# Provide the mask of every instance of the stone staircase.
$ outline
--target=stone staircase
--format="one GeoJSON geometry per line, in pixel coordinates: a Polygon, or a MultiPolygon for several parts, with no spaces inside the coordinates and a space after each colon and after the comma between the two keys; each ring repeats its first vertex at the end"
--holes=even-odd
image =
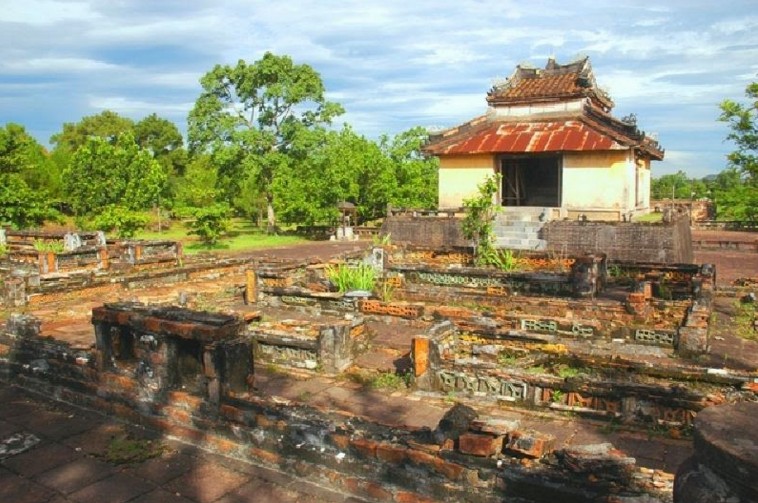
{"type": "Polygon", "coordinates": [[[539,238],[539,232],[546,222],[549,213],[545,208],[537,207],[505,207],[496,217],[494,227],[495,241],[496,247],[517,250],[544,250],[548,247],[546,241],[539,238]]]}

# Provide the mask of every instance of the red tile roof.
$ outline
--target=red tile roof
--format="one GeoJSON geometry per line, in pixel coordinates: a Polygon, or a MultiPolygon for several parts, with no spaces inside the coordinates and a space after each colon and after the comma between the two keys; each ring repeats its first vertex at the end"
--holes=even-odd
{"type": "Polygon", "coordinates": [[[425,150],[430,154],[439,155],[499,153],[545,153],[549,152],[621,150],[636,146],[656,159],[662,159],[664,153],[656,144],[645,137],[637,138],[622,134],[607,125],[596,123],[584,117],[576,117],[565,120],[506,122],[483,122],[475,120],[470,128],[463,127],[432,138],[425,150]]]}
{"type": "Polygon", "coordinates": [[[564,65],[559,65],[551,58],[544,69],[528,68],[518,66],[511,77],[504,83],[495,87],[488,93],[487,100],[491,105],[503,105],[529,103],[562,101],[568,99],[586,97],[593,99],[600,107],[608,111],[613,107],[613,102],[605,92],[599,89],[595,81],[590,62],[588,57],[578,61],[564,65]]]}

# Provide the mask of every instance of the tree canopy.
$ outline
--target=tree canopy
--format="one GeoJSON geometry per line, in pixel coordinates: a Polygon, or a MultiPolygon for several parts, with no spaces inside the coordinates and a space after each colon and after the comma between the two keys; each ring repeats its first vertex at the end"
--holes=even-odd
{"type": "Polygon", "coordinates": [[[308,65],[294,63],[291,58],[266,52],[261,59],[249,64],[241,59],[236,66],[217,65],[201,79],[203,91],[189,114],[188,135],[191,152],[212,152],[218,165],[220,178],[225,178],[227,197],[234,199],[247,176],[254,179],[267,204],[267,219],[269,228],[273,229],[276,223],[275,210],[275,178],[280,171],[305,157],[308,151],[319,142],[324,127],[330,124],[333,118],[343,113],[342,107],[325,99],[325,90],[320,75],[308,65]]]}
{"type": "Polygon", "coordinates": [[[74,153],[71,163],[64,172],[64,185],[72,208],[79,214],[90,214],[110,205],[117,205],[130,210],[144,210],[156,203],[166,181],[166,176],[160,165],[147,151],[140,149],[131,133],[118,135],[114,143],[99,137],[91,137],[74,153]]]}
{"type": "Polygon", "coordinates": [[[49,219],[56,219],[58,214],[52,205],[44,181],[55,177],[49,157],[43,147],[18,124],[10,123],[0,129],[0,225],[6,224],[19,228],[37,226],[49,219]]]}
{"type": "Polygon", "coordinates": [[[719,192],[717,202],[719,206],[725,205],[731,218],[742,220],[758,220],[758,82],[753,82],[746,87],[746,94],[749,103],[740,103],[727,99],[720,104],[721,113],[719,120],[728,124],[730,131],[726,138],[735,143],[736,149],[727,156],[731,177],[739,176],[740,183],[735,185],[729,190],[719,192]]]}

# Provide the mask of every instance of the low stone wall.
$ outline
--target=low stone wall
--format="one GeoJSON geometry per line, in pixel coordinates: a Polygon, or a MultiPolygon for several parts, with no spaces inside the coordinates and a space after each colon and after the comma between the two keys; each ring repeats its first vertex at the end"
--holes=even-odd
{"type": "Polygon", "coordinates": [[[214,277],[232,272],[242,272],[250,266],[250,260],[245,259],[227,258],[203,262],[194,260],[190,263],[179,267],[159,268],[149,267],[145,269],[129,267],[125,270],[120,271],[116,268],[100,271],[71,271],[65,274],[41,275],[37,269],[19,268],[15,267],[0,271],[2,278],[0,285],[0,305],[13,306],[22,306],[28,304],[41,304],[74,294],[89,295],[99,292],[112,292],[147,286],[189,281],[194,279],[214,277]]]}
{"type": "MultiPolygon", "coordinates": [[[[531,347],[539,357],[531,360],[532,367],[516,366],[511,357],[501,358],[512,346],[504,345],[502,339],[471,337],[460,333],[454,323],[446,321],[430,328],[425,336],[414,338],[411,353],[416,384],[419,388],[445,394],[459,394],[492,401],[509,402],[527,408],[545,408],[645,425],[690,426],[697,412],[712,404],[712,397],[719,393],[725,382],[722,375],[711,379],[704,370],[699,377],[703,387],[698,391],[672,385],[668,378],[656,385],[652,376],[655,372],[637,382],[629,379],[627,363],[594,357],[591,362],[566,354],[566,349],[552,342],[535,340],[531,347]],[[562,375],[550,374],[545,367],[551,359],[558,360],[565,359],[586,368],[562,375]],[[602,378],[584,375],[590,369],[605,370],[602,378]]],[[[743,376],[732,377],[731,385],[738,389],[750,378],[743,376]]],[[[687,382],[696,377],[686,371],[680,371],[679,380],[687,382]]],[[[643,366],[639,366],[635,373],[641,376],[647,374],[643,366]]],[[[522,345],[518,349],[526,356],[530,345],[522,345]]],[[[677,372],[671,372],[669,377],[674,377],[677,372]]]]}
{"type": "Polygon", "coordinates": [[[676,475],[674,487],[674,499],[675,503],[750,502],[758,501],[758,435],[754,426],[755,419],[758,415],[758,402],[747,402],[710,408],[697,416],[694,426],[694,438],[695,454],[681,466],[676,475]]]}
{"type": "Polygon", "coordinates": [[[431,248],[447,248],[468,246],[468,241],[464,237],[460,227],[460,219],[451,216],[418,216],[402,214],[402,215],[387,216],[381,228],[380,235],[389,235],[394,243],[408,243],[427,246],[431,248]]]}
{"type": "MultiPolygon", "coordinates": [[[[539,237],[547,241],[548,251],[563,256],[581,256],[587,254],[605,253],[609,260],[634,261],[646,261],[664,263],[689,263],[693,260],[690,228],[688,218],[679,216],[670,223],[648,224],[625,222],[606,222],[567,220],[556,220],[547,222],[540,232],[539,237]]],[[[381,235],[390,235],[393,242],[443,249],[470,247],[470,243],[464,238],[460,228],[461,219],[454,217],[434,217],[399,215],[386,218],[381,231],[381,235]]]]}
{"type": "Polygon", "coordinates": [[[341,372],[351,365],[361,346],[365,344],[365,328],[362,317],[350,320],[320,323],[289,321],[256,323],[247,330],[248,336],[252,337],[256,362],[269,363],[312,370],[317,369],[332,373],[341,372]]]}
{"type": "Polygon", "coordinates": [[[110,253],[114,262],[127,264],[133,268],[143,268],[151,266],[172,266],[181,264],[183,257],[183,251],[181,242],[164,240],[140,240],[138,241],[126,240],[124,241],[116,241],[109,243],[110,253]]]}
{"type": "Polygon", "coordinates": [[[681,217],[670,223],[658,224],[646,224],[622,222],[613,222],[553,221],[546,223],[540,232],[540,238],[547,241],[548,250],[558,254],[577,255],[601,252],[606,254],[609,260],[666,263],[692,263],[693,257],[691,235],[688,219],[681,217]]]}
{"type": "MultiPolygon", "coordinates": [[[[215,394],[211,388],[191,387],[189,392],[164,386],[171,372],[162,372],[157,366],[200,369],[199,375],[224,382],[237,381],[249,371],[249,366],[221,364],[223,354],[213,353],[214,344],[222,344],[229,339],[215,336],[219,323],[223,333],[237,325],[226,320],[209,320],[203,315],[194,320],[124,306],[97,311],[93,316],[98,334],[98,351],[73,350],[66,344],[43,337],[34,318],[14,317],[6,332],[0,334],[0,376],[42,394],[114,415],[220,453],[275,467],[305,479],[374,501],[473,501],[489,503],[511,499],[545,503],[554,501],[579,502],[588,501],[611,502],[615,493],[656,502],[665,495],[666,482],[636,468],[634,461],[606,444],[557,449],[552,436],[521,428],[518,421],[503,421],[482,417],[472,408],[457,404],[447,412],[436,428],[415,429],[384,425],[335,410],[323,410],[296,402],[231,390],[215,394]],[[117,353],[127,344],[124,330],[133,335],[134,352],[144,364],[123,371],[109,362],[108,352],[120,363],[117,353]],[[171,338],[202,341],[202,362],[182,363],[189,355],[167,349],[171,338]],[[147,393],[150,384],[166,392],[147,393]],[[152,377],[144,365],[152,367],[152,377]]],[[[230,361],[245,361],[235,350],[230,361]]]]}

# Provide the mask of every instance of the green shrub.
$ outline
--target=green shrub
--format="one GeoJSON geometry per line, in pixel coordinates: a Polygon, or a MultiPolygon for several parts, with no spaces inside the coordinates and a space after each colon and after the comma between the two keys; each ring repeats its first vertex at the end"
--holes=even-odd
{"type": "Polygon", "coordinates": [[[64,244],[61,242],[44,241],[40,239],[35,239],[33,247],[39,252],[47,252],[60,253],[64,251],[64,244]]]}
{"type": "Polygon", "coordinates": [[[91,223],[96,229],[111,232],[115,232],[119,238],[133,238],[137,231],[144,229],[150,221],[150,216],[142,212],[134,211],[123,207],[111,205],[106,207],[101,213],[94,217],[91,223]]]}
{"type": "Polygon", "coordinates": [[[368,264],[349,265],[345,264],[327,266],[325,273],[327,278],[343,293],[349,291],[358,290],[373,291],[376,280],[376,274],[374,268],[368,264]]]}
{"type": "Polygon", "coordinates": [[[231,208],[226,204],[218,203],[207,207],[195,209],[193,213],[195,219],[187,224],[190,229],[190,234],[197,235],[204,244],[208,246],[215,245],[221,236],[230,230],[231,223],[230,218],[231,208]]]}

